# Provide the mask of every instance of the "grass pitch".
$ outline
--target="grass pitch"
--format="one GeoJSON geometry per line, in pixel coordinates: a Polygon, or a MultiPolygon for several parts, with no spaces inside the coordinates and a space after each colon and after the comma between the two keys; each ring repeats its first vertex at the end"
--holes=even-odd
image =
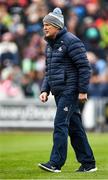
{"type": "Polygon", "coordinates": [[[48,179],[63,179],[68,180],[75,179],[86,179],[86,180],[90,179],[94,180],[97,179],[108,180],[108,134],[90,133],[88,135],[89,141],[91,145],[94,152],[97,163],[98,171],[93,173],[74,173],[75,169],[79,167],[79,165],[76,161],[76,159],[73,151],[69,143],[67,160],[63,168],[61,173],[52,173],[41,170],[38,166],[38,163],[43,162],[47,162],[49,159],[50,154],[52,145],[52,132],[6,132],[5,132],[0,133],[0,179],[48,179]]]}

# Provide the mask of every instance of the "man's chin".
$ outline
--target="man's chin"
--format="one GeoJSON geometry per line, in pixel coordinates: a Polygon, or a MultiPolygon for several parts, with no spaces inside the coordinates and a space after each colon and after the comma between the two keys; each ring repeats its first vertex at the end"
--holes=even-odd
{"type": "Polygon", "coordinates": [[[47,38],[51,36],[48,34],[45,35],[46,39],[47,38]]]}
{"type": "Polygon", "coordinates": [[[45,39],[53,39],[53,36],[52,36],[48,34],[49,35],[45,35],[45,39]]]}

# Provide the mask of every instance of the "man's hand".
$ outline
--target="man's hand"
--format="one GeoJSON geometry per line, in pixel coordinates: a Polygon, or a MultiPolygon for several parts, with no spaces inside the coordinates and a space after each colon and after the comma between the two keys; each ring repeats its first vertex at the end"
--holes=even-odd
{"type": "Polygon", "coordinates": [[[87,93],[79,93],[78,100],[79,98],[79,101],[83,103],[87,101],[87,93]]]}
{"type": "Polygon", "coordinates": [[[46,102],[48,100],[48,96],[47,92],[42,92],[40,95],[40,99],[42,102],[46,102]]]}

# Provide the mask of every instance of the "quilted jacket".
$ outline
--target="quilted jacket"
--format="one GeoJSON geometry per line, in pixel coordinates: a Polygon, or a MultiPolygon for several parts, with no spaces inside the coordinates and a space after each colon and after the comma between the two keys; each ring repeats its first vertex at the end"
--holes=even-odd
{"type": "Polygon", "coordinates": [[[91,70],[90,65],[87,59],[86,52],[85,48],[82,42],[76,36],[69,32],[68,33],[66,28],[61,29],[54,40],[48,39],[47,38],[46,57],[46,71],[44,79],[42,84],[41,91],[42,92],[47,92],[49,95],[50,91],[51,91],[53,95],[55,95],[61,93],[87,93],[91,70]]]}

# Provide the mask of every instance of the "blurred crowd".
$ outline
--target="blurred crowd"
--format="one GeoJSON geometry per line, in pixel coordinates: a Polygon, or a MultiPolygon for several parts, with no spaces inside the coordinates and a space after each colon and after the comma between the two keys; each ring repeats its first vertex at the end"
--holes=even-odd
{"type": "Polygon", "coordinates": [[[40,92],[40,88],[44,76],[45,62],[45,56],[44,52],[46,44],[44,40],[43,25],[42,21],[43,17],[51,11],[56,7],[60,7],[61,8],[65,18],[65,24],[68,30],[79,37],[85,45],[87,52],[87,56],[92,68],[92,73],[90,81],[89,92],[89,97],[108,97],[108,0],[0,0],[0,99],[10,98],[14,98],[18,99],[26,97],[37,97],[40,92]]]}

